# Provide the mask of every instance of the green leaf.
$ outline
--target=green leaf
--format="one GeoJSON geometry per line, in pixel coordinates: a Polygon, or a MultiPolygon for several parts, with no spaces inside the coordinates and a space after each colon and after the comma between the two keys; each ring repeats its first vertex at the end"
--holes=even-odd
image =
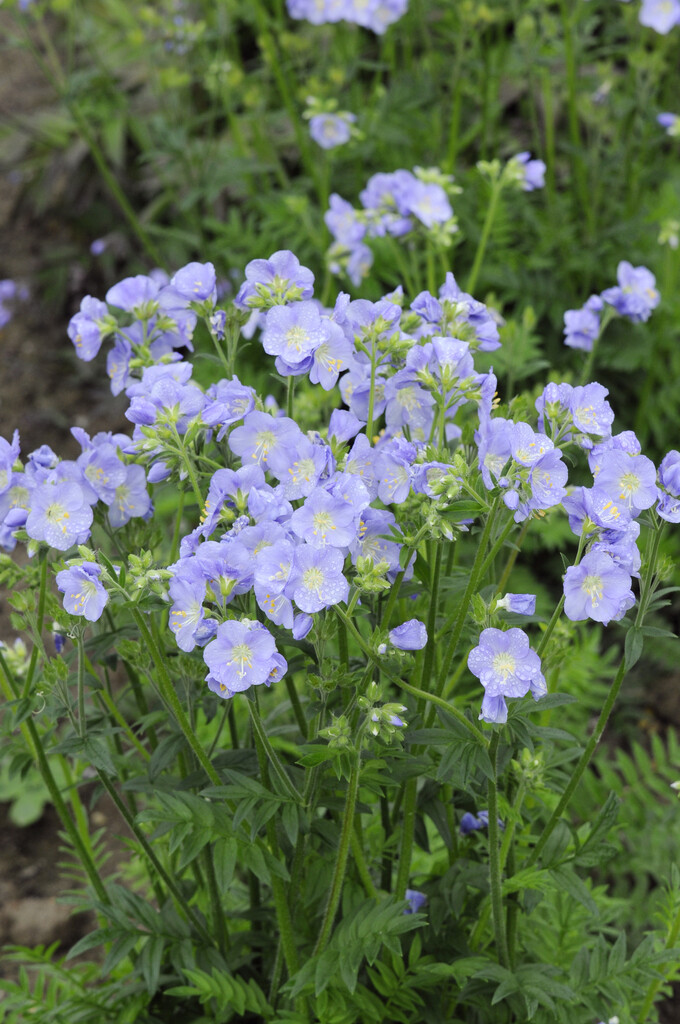
{"type": "Polygon", "coordinates": [[[642,653],[644,642],[644,635],[640,627],[632,626],[627,632],[625,640],[625,671],[628,672],[638,661],[642,653]]]}
{"type": "Polygon", "coordinates": [[[572,867],[565,865],[550,869],[550,873],[557,883],[562,888],[573,898],[587,908],[590,913],[596,915],[598,911],[597,906],[584,882],[578,877],[572,867]]]}
{"type": "Polygon", "coordinates": [[[211,853],[217,886],[220,891],[225,892],[229,887],[232,881],[238,852],[238,843],[234,837],[221,837],[214,842],[211,848],[211,853]]]}
{"type": "Polygon", "coordinates": [[[158,988],[162,958],[166,940],[162,935],[150,935],[143,948],[139,960],[139,964],[149,995],[153,996],[158,988]]]}

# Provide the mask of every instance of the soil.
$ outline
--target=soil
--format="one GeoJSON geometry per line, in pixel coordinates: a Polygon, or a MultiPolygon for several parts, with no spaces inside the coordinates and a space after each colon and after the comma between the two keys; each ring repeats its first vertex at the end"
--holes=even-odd
{"type": "MultiPolygon", "coordinates": [[[[45,298],[43,283],[55,250],[73,250],[74,242],[66,222],[34,214],[25,199],[23,182],[5,172],[13,154],[2,152],[0,158],[5,173],[0,190],[0,279],[10,278],[28,286],[31,299],[17,305],[12,321],[0,330],[0,436],[10,439],[15,428],[20,428],[22,453],[47,443],[62,457],[74,457],[81,451],[68,430],[75,424],[89,431],[126,429],[122,400],[113,400],[100,359],[88,364],[77,360],[65,329],[87,287],[87,273],[81,263],[65,270],[66,291],[56,303],[45,298]]],[[[74,913],[64,898],[70,885],[55,868],[60,826],[55,812],[49,805],[38,822],[18,829],[8,818],[8,804],[0,804],[0,943],[34,946],[59,941],[65,949],[95,926],[90,914],[74,913]]],[[[0,46],[0,122],[8,115],[14,123],[55,105],[54,95],[28,52],[0,46]]],[[[658,729],[670,724],[680,729],[680,690],[678,676],[655,679],[645,696],[647,728],[658,729]]],[[[123,830],[112,805],[100,800],[91,815],[96,827],[105,826],[111,838],[112,864],[125,855],[117,836],[123,830]]],[[[680,1018],[680,986],[661,1009],[660,1024],[676,1024],[680,1018]]],[[[10,643],[13,639],[7,606],[0,597],[0,638],[10,643]]],[[[6,38],[10,15],[0,10],[0,40],[6,38]]],[[[16,966],[6,960],[1,969],[4,976],[15,976],[16,966]]]]}

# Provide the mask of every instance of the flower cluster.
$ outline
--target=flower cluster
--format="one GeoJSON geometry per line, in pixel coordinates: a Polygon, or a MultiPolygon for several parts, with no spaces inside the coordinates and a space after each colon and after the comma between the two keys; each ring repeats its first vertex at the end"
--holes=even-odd
{"type": "Polygon", "coordinates": [[[389,26],[403,16],[408,6],[408,0],[286,0],[289,15],[296,19],[306,20],[316,25],[345,21],[362,26],[378,34],[383,34],[389,26]]]}
{"type": "Polygon", "coordinates": [[[471,651],[468,657],[468,666],[471,672],[479,678],[485,692],[479,718],[490,723],[503,723],[507,721],[507,709],[506,698],[524,697],[529,691],[536,701],[548,691],[538,655],[530,648],[528,636],[521,630],[515,627],[505,631],[494,628],[487,628],[481,633],[478,646],[471,651]]]}
{"type": "Polygon", "coordinates": [[[567,310],[564,315],[564,344],[570,347],[591,351],[603,328],[602,312],[606,304],[610,311],[630,320],[634,323],[645,322],[659,303],[660,299],[654,275],[645,267],[633,267],[628,261],[620,261],[617,270],[617,286],[607,288],[599,295],[592,295],[580,310],[567,310]]]}
{"type": "Polygon", "coordinates": [[[435,234],[442,233],[448,237],[458,229],[448,194],[453,191],[451,178],[436,170],[428,170],[416,167],[413,172],[405,170],[373,175],[360,195],[362,209],[358,210],[336,193],[330,195],[329,208],[324,219],[335,241],[329,249],[328,257],[331,270],[335,273],[345,272],[356,286],[368,272],[373,261],[373,254],[366,243],[368,239],[385,236],[401,237],[418,228],[435,234]]]}
{"type": "MultiPolygon", "coordinates": [[[[106,334],[130,353],[124,371],[112,376],[112,390],[125,392],[134,435],[89,435],[74,427],[83,454],[74,462],[60,461],[46,446],[19,463],[19,438],[0,442],[0,519],[4,546],[12,546],[17,529],[62,551],[88,540],[96,502],[103,502],[113,528],[152,511],[146,482],[190,478],[201,519],[180,542],[178,559],[154,578],[168,580],[169,624],[181,651],[203,650],[209,687],[222,698],[281,678],[288,668],[271,630],[288,631],[298,643],[309,633],[318,614],[413,576],[413,556],[403,558],[403,546],[414,522],[425,523],[431,538],[466,531],[470,521],[450,515],[450,505],[462,492],[487,488],[520,522],[562,504],[580,541],[582,558],[567,570],[564,583],[566,616],[603,622],[621,618],[635,601],[630,582],[640,567],[638,514],[656,505],[660,517],[680,521],[680,454],[670,451],[657,472],[631,432],[612,435],[613,412],[602,385],[549,384],[536,401],[536,422],[498,416],[495,374],[475,370],[474,355],[500,346],[499,328],[491,312],[448,276],[436,295],[421,291],[408,306],[401,288],[374,303],[340,294],[331,310],[313,298],[314,275],[288,250],[249,262],[231,312],[217,308],[213,265],[190,263],[167,281],[150,276],[125,279],[108,291],[105,304],[89,296],[68,328],[80,357],[91,359],[106,334]],[[305,433],[295,421],[232,376],[202,389],[177,349],[189,346],[198,316],[218,340],[228,323],[258,336],[282,377],[305,376],[342,401],[319,430],[305,433]],[[569,489],[564,450],[570,448],[588,458],[594,486],[569,489]],[[460,444],[465,427],[477,450],[460,444]],[[211,466],[207,492],[200,484],[211,466]]],[[[521,629],[486,628],[468,663],[485,688],[481,717],[488,722],[506,721],[506,698],[546,692],[540,662],[521,629]]],[[[109,598],[98,565],[84,554],[57,577],[67,611],[95,621],[109,598]]],[[[424,624],[413,618],[373,638],[378,653],[421,650],[428,642],[424,624]]],[[[534,615],[535,596],[510,594],[492,600],[488,610],[534,615]]],[[[403,724],[394,706],[372,707],[371,729],[387,736],[403,724]]],[[[604,292],[602,301],[628,303],[629,316],[644,317],[624,283],[621,299],[604,292]]]]}
{"type": "Polygon", "coordinates": [[[23,464],[20,460],[20,445],[17,431],[11,443],[0,437],[0,546],[11,551],[16,543],[15,532],[22,527],[31,540],[44,542],[61,552],[88,540],[94,517],[94,508],[99,502],[107,508],[107,519],[112,528],[122,527],[133,517],[147,518],[153,513],[144,468],[128,459],[132,448],[132,439],[123,434],[100,433],[91,438],[83,429],[73,427],[72,432],[82,447],[82,454],[75,460],[62,460],[46,445],[30,453],[23,464]]]}

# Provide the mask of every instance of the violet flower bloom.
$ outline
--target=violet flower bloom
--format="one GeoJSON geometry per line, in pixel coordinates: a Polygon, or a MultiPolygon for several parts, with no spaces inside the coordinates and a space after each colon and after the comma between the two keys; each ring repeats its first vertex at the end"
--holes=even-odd
{"type": "Polygon", "coordinates": [[[631,580],[630,575],[624,570],[618,567],[611,556],[602,551],[590,551],[582,560],[578,566],[571,566],[567,569],[564,581],[564,589],[565,599],[564,610],[568,618],[573,621],[580,621],[589,618],[607,625],[610,621],[621,619],[627,610],[635,604],[635,596],[630,588],[631,580]]]}
{"type": "Polygon", "coordinates": [[[216,282],[216,273],[213,264],[209,262],[205,264],[192,262],[179,270],[171,279],[170,286],[183,297],[190,301],[203,302],[210,299],[214,305],[217,297],[216,282]]]}
{"type": "MultiPolygon", "coordinates": [[[[261,340],[265,352],[278,357],[290,367],[295,369],[304,365],[309,356],[323,343],[329,340],[330,332],[330,320],[321,318],[316,302],[310,301],[301,301],[288,306],[274,306],[267,314],[261,340]]],[[[279,359],[277,359],[277,369],[281,372],[279,368],[279,359]]]]}
{"type": "Polygon", "coordinates": [[[651,507],[657,499],[656,480],[656,469],[653,462],[644,455],[630,455],[625,452],[613,449],[603,452],[599,460],[599,468],[596,478],[596,487],[607,493],[616,501],[621,503],[634,515],[643,510],[651,507]]]}
{"type": "Polygon", "coordinates": [[[569,404],[574,426],[585,434],[605,437],[610,435],[615,414],[606,399],[609,390],[598,383],[594,382],[586,385],[573,388],[570,395],[569,404]]]}
{"type": "Polygon", "coordinates": [[[149,276],[137,275],[123,279],[108,290],[105,297],[107,303],[141,318],[147,318],[154,307],[156,298],[160,289],[158,282],[149,276]]]}
{"type": "Polygon", "coordinates": [[[65,551],[75,544],[85,543],[89,537],[93,514],[82,487],[73,482],[55,483],[44,482],[37,485],[31,494],[30,502],[31,506],[25,525],[26,531],[31,539],[43,541],[58,550],[65,551]]]}
{"type": "Polygon", "coordinates": [[[564,315],[564,345],[586,351],[591,351],[594,343],[598,338],[600,330],[600,318],[599,314],[603,307],[603,302],[600,296],[592,295],[581,309],[575,310],[567,310],[564,315]]]}
{"type": "Polygon", "coordinates": [[[310,614],[343,601],[346,602],[349,592],[349,585],[342,572],[344,561],[343,554],[337,549],[329,546],[318,548],[303,543],[295,549],[295,563],[288,590],[299,609],[310,614]]]}
{"type": "Polygon", "coordinates": [[[233,430],[228,439],[229,449],[250,464],[256,464],[268,469],[280,478],[287,472],[289,461],[289,453],[304,437],[301,430],[293,420],[287,417],[275,417],[259,411],[252,411],[245,417],[242,425],[233,430]]]}
{"type": "Polygon", "coordinates": [[[664,112],[657,115],[657,123],[666,130],[666,134],[672,137],[680,136],[680,116],[676,114],[668,112],[664,112]]]}
{"type": "Polygon", "coordinates": [[[332,193],[329,198],[329,208],[324,215],[324,221],[336,241],[352,247],[361,242],[367,232],[367,226],[353,206],[336,193],[332,193]]]}
{"type": "Polygon", "coordinates": [[[85,361],[90,361],[95,358],[99,351],[104,336],[103,331],[104,320],[108,317],[108,309],[105,303],[89,295],[84,297],[81,303],[79,312],[74,315],[69,322],[67,333],[75,348],[77,357],[85,361]]]}
{"type": "Polygon", "coordinates": [[[427,631],[425,625],[420,621],[416,619],[411,619],[389,631],[389,637],[392,644],[397,649],[406,651],[423,649],[427,643],[427,631]]]}
{"type": "Polygon", "coordinates": [[[602,292],[602,299],[614,308],[616,312],[635,323],[644,322],[649,318],[653,309],[659,304],[660,296],[656,288],[655,276],[644,266],[634,267],[627,261],[621,261],[617,268],[618,285],[602,292]]]}
{"type": "Polygon", "coordinates": [[[0,495],[4,493],[10,486],[12,477],[13,466],[20,454],[20,449],[19,432],[15,430],[13,436],[12,443],[8,442],[5,438],[0,437],[0,495]]]}
{"type": "MultiPolygon", "coordinates": [[[[474,814],[470,812],[466,812],[462,815],[460,825],[460,835],[464,836],[476,831],[488,828],[489,820],[488,810],[483,809],[474,814]]],[[[505,830],[505,824],[502,819],[497,818],[498,825],[501,830],[505,830]]]]}
{"type": "Polygon", "coordinates": [[[510,163],[518,167],[521,188],[525,191],[532,191],[538,189],[543,188],[545,183],[544,179],[546,168],[546,164],[540,159],[531,159],[531,155],[527,150],[516,155],[511,159],[510,163]]]}
{"type": "Polygon", "coordinates": [[[250,620],[229,620],[218,625],[216,637],[204,649],[204,659],[209,669],[206,680],[210,689],[220,697],[228,698],[254,685],[269,684],[273,678],[281,678],[287,669],[287,662],[276,650],[274,639],[267,629],[258,622],[250,620]]]}
{"type": "Polygon", "coordinates": [[[497,600],[496,605],[496,609],[501,609],[516,614],[531,616],[535,614],[536,600],[536,596],[532,594],[516,594],[508,593],[501,599],[497,600]]]}
{"type": "Polygon", "coordinates": [[[489,723],[501,724],[507,721],[507,708],[505,698],[524,697],[530,690],[535,700],[546,694],[547,689],[539,657],[530,647],[528,636],[517,627],[504,631],[488,627],[481,633],[479,645],[471,651],[468,657],[468,666],[471,672],[479,678],[485,691],[479,718],[489,723]]]}
{"type": "Polygon", "coordinates": [[[328,150],[338,147],[348,142],[351,136],[351,124],[356,121],[356,115],[349,112],[339,113],[321,113],[310,118],[309,125],[310,137],[322,148],[328,150]]]}
{"type": "Polygon", "coordinates": [[[639,21],[643,26],[652,28],[657,32],[665,35],[674,27],[680,24],[680,0],[643,0],[639,15],[639,21]]]}
{"type": "Polygon", "coordinates": [[[405,898],[409,906],[404,911],[405,914],[413,914],[418,912],[427,904],[427,896],[423,893],[416,890],[406,889],[405,892],[405,898]]]}
{"type": "Polygon", "coordinates": [[[680,453],[676,450],[671,450],[664,457],[659,467],[659,480],[663,488],[676,497],[680,497],[680,453]]]}
{"type": "Polygon", "coordinates": [[[141,465],[133,464],[124,467],[125,473],[123,481],[116,487],[114,496],[109,505],[108,518],[112,527],[117,528],[124,526],[132,518],[138,518],[148,519],[152,511],[152,504],[147,489],[147,482],[144,469],[141,465]]]}
{"type": "Polygon", "coordinates": [[[82,616],[92,622],[97,621],[101,616],[104,608],[108,602],[109,596],[99,578],[101,574],[101,567],[92,562],[83,562],[82,564],[70,567],[57,573],[55,577],[58,589],[64,594],[63,604],[66,611],[74,615],[82,616]]]}
{"type": "Polygon", "coordinates": [[[312,297],[313,291],[314,275],[308,268],[301,266],[297,257],[286,249],[274,253],[267,259],[257,259],[249,262],[245,269],[246,280],[241,286],[233,303],[240,310],[250,310],[261,294],[267,296],[273,304],[285,304],[288,300],[286,296],[288,292],[293,291],[296,299],[308,299],[312,297]]]}

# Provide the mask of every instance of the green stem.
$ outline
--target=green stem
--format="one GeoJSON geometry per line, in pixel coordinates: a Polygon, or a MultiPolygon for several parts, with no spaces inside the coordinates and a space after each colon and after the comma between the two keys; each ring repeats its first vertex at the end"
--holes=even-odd
{"type": "Polygon", "coordinates": [[[203,940],[208,946],[214,946],[214,942],[193,909],[187,902],[183,894],[171,876],[162,865],[144,834],[136,823],[133,817],[108,777],[103,771],[97,769],[97,774],[102,785],[106,790],[133,835],[142,848],[146,856],[173,896],[177,905],[181,909],[203,940]]]}
{"type": "MultiPolygon", "coordinates": [[[[82,864],[99,901],[108,905],[110,900],[91,853],[81,835],[67,808],[52,772],[35,723],[30,718],[21,723],[20,729],[25,742],[39,770],[61,822],[82,864]]],[[[1,652],[0,653],[0,684],[8,700],[16,700],[19,696],[18,688],[1,652]]]]}
{"type": "Polygon", "coordinates": [[[466,292],[472,293],[475,288],[496,214],[498,203],[503,187],[500,180],[493,182],[490,199],[472,267],[465,288],[466,292]]]}
{"type": "Polygon", "coordinates": [[[361,739],[359,735],[357,742],[359,748],[355,754],[348,783],[345,807],[343,817],[340,840],[326,908],[317,940],[312,955],[315,956],[323,951],[329,938],[341,896],[354,823],[354,816],[360,776],[360,745],[361,739]]]}
{"type": "Polygon", "coordinates": [[[404,791],[403,807],[402,833],[398,869],[395,890],[396,898],[404,899],[410,876],[411,861],[415,830],[417,791],[417,778],[411,778],[406,783],[404,791]]]}
{"type": "Polygon", "coordinates": [[[229,944],[229,940],[224,911],[217,883],[211,851],[207,845],[202,853],[212,913],[213,927],[219,949],[225,955],[229,944]]]}
{"type": "Polygon", "coordinates": [[[598,333],[593,342],[592,347],[583,366],[581,377],[579,382],[581,386],[585,385],[589,380],[593,367],[598,346],[601,339],[607,327],[615,315],[613,307],[607,306],[602,317],[598,333]]]}
{"type": "Polygon", "coordinates": [[[84,671],[85,669],[82,632],[79,631],[77,645],[77,682],[78,704],[78,733],[81,738],[85,737],[86,729],[84,683],[84,671]]]}
{"type": "Polygon", "coordinates": [[[35,638],[28,669],[22,692],[22,698],[27,698],[31,691],[39,654],[41,650],[47,588],[47,564],[48,548],[42,548],[39,555],[40,565],[40,573],[37,618],[37,634],[35,638]]]}
{"type": "Polygon", "coordinates": [[[387,678],[400,688],[420,699],[440,707],[457,720],[481,745],[486,746],[487,742],[479,727],[469,721],[463,713],[456,707],[434,694],[426,692],[409,684],[388,670],[379,656],[372,651],[352,622],[346,616],[344,612],[336,605],[333,610],[341,617],[347,626],[348,630],[362,650],[387,678]]]}
{"type": "MultiPolygon", "coordinates": [[[[398,574],[390,591],[388,601],[381,618],[381,627],[386,630],[388,629],[396,603],[399,598],[399,592],[406,570],[402,569],[398,574]]],[[[407,566],[410,562],[411,558],[411,553],[416,550],[418,546],[429,530],[429,526],[426,522],[419,530],[410,545],[408,545],[407,566]]]]}
{"type": "Polygon", "coordinates": [[[260,717],[259,711],[254,702],[248,701],[248,707],[254,732],[263,749],[274,772],[288,796],[296,803],[300,803],[300,796],[290,780],[282,764],[267,735],[260,717]]]}
{"type": "Polygon", "coordinates": [[[492,775],[488,780],[488,827],[489,849],[489,872],[492,914],[497,952],[502,966],[508,968],[509,960],[505,932],[502,906],[501,863],[499,852],[499,838],[497,792],[497,754],[500,736],[500,732],[494,732],[489,747],[489,755],[493,770],[492,775]]]}
{"type": "MultiPolygon", "coordinates": [[[[564,593],[558,603],[547,626],[536,651],[537,655],[542,659],[555,627],[561,615],[566,599],[564,593]]],[[[582,533],[579,539],[579,544],[575,561],[573,566],[577,566],[580,562],[586,541],[586,536],[582,533]]]]}
{"type": "Polygon", "coordinates": [[[367,895],[371,899],[378,899],[378,892],[369,873],[364,856],[359,829],[359,821],[355,821],[351,836],[351,843],[352,853],[356,868],[367,895]]]}
{"type": "MultiPolygon", "coordinates": [[[[621,661],[594,730],[575,768],[567,786],[537,842],[527,862],[528,867],[535,863],[575,792],[581,778],[589,764],[606,726],[626,673],[626,660],[624,655],[621,661]]],[[[646,580],[640,599],[635,624],[635,628],[642,624],[647,607],[653,593],[653,584],[663,525],[659,525],[655,529],[646,580]]]]}
{"type": "Polygon", "coordinates": [[[469,605],[473,595],[478,591],[482,576],[482,569],[485,563],[485,556],[497,512],[498,502],[498,497],[494,502],[487,518],[479,544],[468,582],[457,616],[450,639],[443,658],[440,676],[437,688],[437,694],[442,694],[453,657],[456,651],[463,629],[469,605]]]}
{"type": "Polygon", "coordinates": [[[149,651],[156,668],[157,680],[161,694],[167,704],[171,710],[196,757],[212,783],[217,786],[221,785],[222,781],[200,744],[191,726],[168,675],[163,659],[152,635],[144,620],[144,615],[134,606],[131,611],[143,640],[149,651]]]}
{"type": "MultiPolygon", "coordinates": [[[[639,1024],[646,1024],[657,994],[660,988],[665,982],[665,978],[659,978],[654,980],[650,983],[640,1015],[639,1020],[639,1024]]],[[[674,948],[680,936],[680,910],[679,909],[666,938],[665,948],[670,950],[674,948]]]]}
{"type": "MultiPolygon", "coordinates": [[[[281,945],[289,977],[293,976],[299,970],[299,963],[292,925],[291,913],[283,881],[276,873],[272,872],[271,877],[272,892],[281,945]]],[[[263,785],[271,790],[266,749],[262,741],[262,731],[258,731],[255,718],[251,717],[258,762],[263,785]]],[[[282,860],[276,834],[276,825],[271,817],[266,824],[267,841],[272,854],[277,860],[282,860]]]]}

